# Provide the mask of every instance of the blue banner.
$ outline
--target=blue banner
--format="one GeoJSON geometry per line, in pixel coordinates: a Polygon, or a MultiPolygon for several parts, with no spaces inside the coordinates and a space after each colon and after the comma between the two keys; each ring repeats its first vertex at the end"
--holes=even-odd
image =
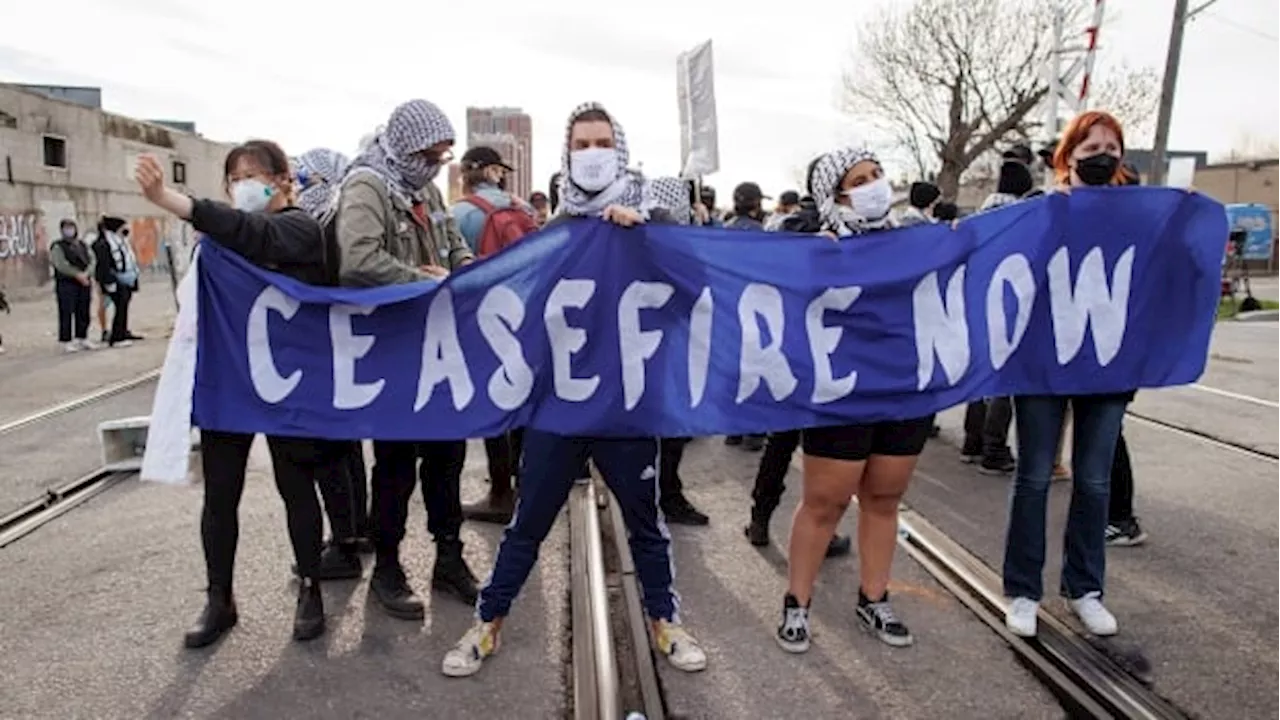
{"type": "Polygon", "coordinates": [[[195,426],[218,430],[336,438],[437,439],[487,437],[520,425],[570,435],[624,436],[737,434],[841,423],[919,417],[977,398],[1000,395],[1105,393],[1194,382],[1204,370],[1219,291],[1219,263],[1228,225],[1222,204],[1173,188],[1082,189],[1028,201],[949,225],[918,226],[836,242],[825,237],[672,226],[621,228],[596,220],[576,220],[533,234],[495,257],[456,272],[446,281],[366,289],[314,288],[262,270],[206,240],[199,265],[199,339],[193,410],[195,426]]]}

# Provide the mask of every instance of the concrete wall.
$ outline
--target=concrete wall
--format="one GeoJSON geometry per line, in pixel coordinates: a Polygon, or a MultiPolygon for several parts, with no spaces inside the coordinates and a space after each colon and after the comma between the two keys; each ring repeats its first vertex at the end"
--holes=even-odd
{"type": "Polygon", "coordinates": [[[49,282],[48,246],[57,236],[60,219],[75,218],[83,233],[93,229],[101,215],[111,214],[131,221],[131,239],[140,263],[152,268],[166,268],[163,243],[173,244],[181,270],[192,239],[190,227],[145,202],[131,176],[138,154],[148,153],[157,155],[172,186],[197,196],[222,196],[222,162],[231,145],[213,142],[189,134],[89,108],[0,84],[0,287],[18,289],[35,287],[49,282]],[[66,168],[45,167],[44,135],[64,139],[66,168]],[[177,184],[172,176],[174,161],[185,164],[186,183],[177,184]]]}

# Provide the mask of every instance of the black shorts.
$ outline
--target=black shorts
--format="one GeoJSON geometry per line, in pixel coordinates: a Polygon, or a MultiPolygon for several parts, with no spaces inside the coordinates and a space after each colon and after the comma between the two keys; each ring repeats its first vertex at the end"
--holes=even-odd
{"type": "Polygon", "coordinates": [[[809,456],[846,461],[863,461],[872,455],[901,456],[907,457],[920,455],[933,428],[934,415],[926,417],[899,421],[890,421],[868,424],[832,426],[806,429],[802,432],[803,453],[809,456]]]}

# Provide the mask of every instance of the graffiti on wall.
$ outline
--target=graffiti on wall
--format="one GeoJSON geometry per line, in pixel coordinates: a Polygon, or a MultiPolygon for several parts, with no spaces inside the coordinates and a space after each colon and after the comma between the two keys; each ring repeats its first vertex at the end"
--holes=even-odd
{"type": "Polygon", "coordinates": [[[8,213],[0,214],[0,261],[15,260],[35,257],[38,253],[38,235],[42,235],[38,214],[34,212],[8,213]]]}
{"type": "Polygon", "coordinates": [[[0,209],[0,288],[31,287],[42,285],[49,280],[47,234],[40,218],[40,214],[34,210],[8,211],[0,209]]]}
{"type": "Polygon", "coordinates": [[[136,217],[131,219],[129,225],[130,231],[129,238],[138,264],[144,268],[154,267],[157,261],[161,235],[161,219],[153,217],[136,217]]]}

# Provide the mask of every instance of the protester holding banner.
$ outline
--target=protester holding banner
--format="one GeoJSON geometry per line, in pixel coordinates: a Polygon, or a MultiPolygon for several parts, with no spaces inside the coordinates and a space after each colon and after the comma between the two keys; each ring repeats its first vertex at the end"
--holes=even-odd
{"type": "MultiPolygon", "coordinates": [[[[482,257],[501,249],[503,245],[537,229],[531,209],[499,186],[502,180],[512,169],[492,147],[476,146],[467,150],[460,163],[464,196],[449,209],[459,231],[470,247],[482,257]]],[[[515,483],[522,443],[522,428],[484,440],[489,476],[489,492],[485,499],[463,507],[463,515],[468,519],[505,525],[510,522],[515,506],[515,483]]]]}
{"type": "MultiPolygon", "coordinates": [[[[330,284],[332,274],[327,267],[321,228],[313,218],[293,205],[293,182],[288,160],[278,144],[256,139],[232,149],[224,165],[225,188],[235,207],[208,199],[196,200],[166,187],[160,163],[150,155],[140,157],[135,176],[147,200],[189,222],[197,232],[255,264],[312,285],[330,284]]],[[[248,457],[254,434],[201,430],[204,499],[201,527],[208,577],[207,605],[184,639],[187,648],[199,648],[215,642],[239,620],[232,590],[234,561],[238,537],[238,507],[244,489],[248,457]]],[[[310,640],[325,632],[325,619],[318,575],[321,560],[323,524],[314,479],[329,471],[340,455],[341,445],[322,440],[271,435],[267,437],[277,489],[284,501],[300,584],[292,637],[300,641],[310,640]]]]}
{"type": "MultiPolygon", "coordinates": [[[[321,580],[357,579],[363,574],[363,565],[358,554],[373,552],[368,508],[369,502],[368,481],[362,440],[346,442],[345,457],[333,471],[322,474],[317,480],[332,535],[322,556],[319,576],[321,580]]],[[[351,160],[341,153],[327,148],[315,148],[304,153],[292,161],[298,188],[298,205],[327,227],[332,227],[340,185],[351,160]]],[[[337,275],[337,267],[327,267],[330,274],[337,275]]]]}
{"type": "MultiPolygon", "coordinates": [[[[770,522],[773,514],[779,506],[785,490],[785,478],[791,466],[792,459],[801,442],[801,430],[771,432],[767,437],[752,489],[752,504],[749,523],[744,529],[744,534],[753,546],[764,547],[770,544],[770,522]]],[[[811,199],[807,206],[798,198],[795,210],[777,224],[776,231],[818,234],[822,229],[822,221],[811,199]]],[[[852,544],[850,536],[835,533],[829,542],[826,557],[836,557],[849,554],[852,544]]],[[[811,195],[813,191],[813,172],[822,155],[811,160],[806,171],[806,191],[811,195]]]]}
{"type": "MultiPolygon", "coordinates": [[[[897,538],[898,507],[932,427],[933,416],[902,420],[808,428],[801,433],[804,458],[804,492],[793,521],[789,555],[789,585],[776,638],[783,649],[797,654],[807,651],[810,643],[809,612],[814,584],[837,526],[853,496],[858,496],[858,552],[861,582],[855,611],[862,625],[885,643],[899,647],[912,644],[912,635],[891,607],[887,590],[897,538]]],[[[823,220],[823,232],[839,241],[855,241],[866,234],[896,227],[891,214],[892,192],[877,155],[866,146],[852,146],[827,153],[813,168],[813,193],[823,220]]]]}
{"type": "MultiPolygon", "coordinates": [[[[595,438],[563,436],[529,428],[526,433],[520,476],[520,500],[513,520],[504,533],[489,579],[481,590],[476,623],[443,658],[442,672],[453,677],[471,676],[480,670],[483,662],[498,649],[501,625],[537,560],[538,551],[569,496],[582,464],[589,458],[595,461],[618,503],[628,531],[630,546],[657,648],[678,670],[697,671],[706,668],[706,654],[678,621],[679,599],[673,588],[674,572],[669,537],[657,500],[659,442],[654,438],[595,438]]],[[[587,102],[570,113],[562,159],[561,199],[564,211],[558,220],[598,217],[624,228],[645,223],[643,178],[628,168],[629,155],[622,127],[599,105],[587,102]]],[[[653,218],[667,213],[656,207],[648,213],[653,218]]]]}
{"type": "MultiPolygon", "coordinates": [[[[353,162],[340,190],[335,229],[340,259],[340,278],[342,285],[367,287],[443,279],[451,269],[470,262],[474,256],[449,219],[433,180],[447,162],[456,135],[445,113],[426,100],[413,100],[396,107],[384,129],[353,162]]],[[[475,579],[462,556],[460,478],[467,445],[459,440],[424,442],[375,440],[372,501],[375,521],[375,566],[370,586],[377,601],[390,616],[410,621],[424,618],[424,604],[409,584],[399,557],[413,491],[419,480],[418,460],[422,458],[421,476],[430,532],[437,545],[432,587],[454,593],[466,602],[475,601],[475,579]]]]}
{"type": "MultiPolygon", "coordinates": [[[[733,195],[733,218],[725,224],[725,228],[750,231],[759,231],[764,229],[763,223],[765,216],[762,205],[763,199],[768,199],[763,193],[759,185],[753,182],[744,182],[735,187],[733,195]]],[[[750,452],[758,452],[764,448],[765,436],[757,434],[749,435],[728,435],[725,439],[725,445],[740,447],[750,452]]]]}
{"type": "MultiPolygon", "coordinates": [[[[1100,636],[1114,635],[1118,629],[1116,618],[1101,604],[1105,583],[1106,537],[1111,470],[1124,413],[1133,392],[1065,397],[1052,395],[1015,397],[1018,463],[1011,503],[1003,566],[1004,594],[1012,600],[1005,621],[1010,632],[1027,638],[1037,634],[1037,612],[1042,595],[1048,489],[1067,404],[1071,404],[1074,424],[1071,462],[1073,474],[1072,496],[1066,529],[1061,591],[1089,633],[1100,636]]],[[[1125,184],[1123,129],[1114,117],[1102,111],[1087,111],[1075,117],[1066,128],[1052,158],[1056,179],[1063,192],[1075,187],[1125,184]]]]}
{"type": "MultiPolygon", "coordinates": [[[[667,522],[680,525],[703,526],[709,524],[709,517],[694,506],[685,495],[679,469],[691,437],[661,438],[659,478],[660,507],[667,522]]],[[[674,177],[658,177],[645,182],[642,210],[651,216],[651,223],[658,211],[665,212],[672,222],[681,225],[690,225],[694,219],[691,201],[691,190],[687,181],[674,177]]]]}

